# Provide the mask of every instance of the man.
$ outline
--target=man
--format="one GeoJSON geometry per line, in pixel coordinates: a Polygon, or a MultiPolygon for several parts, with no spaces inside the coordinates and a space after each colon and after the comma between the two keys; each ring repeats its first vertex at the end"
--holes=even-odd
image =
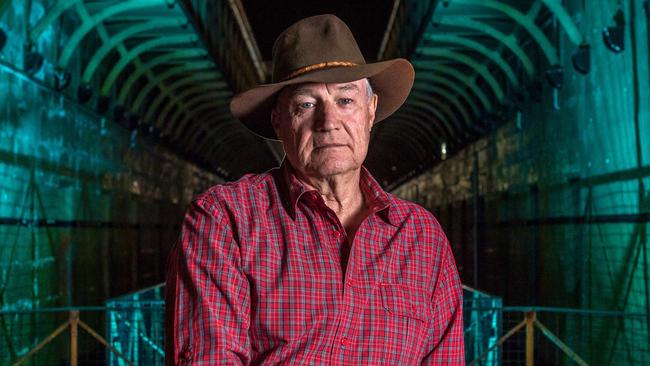
{"type": "Polygon", "coordinates": [[[167,360],[169,364],[262,365],[464,365],[462,330],[462,292],[449,244],[435,218],[423,208],[384,192],[363,166],[373,124],[389,116],[403,103],[413,85],[414,71],[409,62],[403,59],[366,64],[348,27],[332,14],[302,19],[280,35],[273,49],[273,83],[256,87],[233,98],[231,113],[260,136],[281,139],[287,155],[280,168],[260,175],[248,175],[233,183],[215,186],[194,200],[186,215],[179,241],[172,252],[167,284],[168,344],[167,360]]]}

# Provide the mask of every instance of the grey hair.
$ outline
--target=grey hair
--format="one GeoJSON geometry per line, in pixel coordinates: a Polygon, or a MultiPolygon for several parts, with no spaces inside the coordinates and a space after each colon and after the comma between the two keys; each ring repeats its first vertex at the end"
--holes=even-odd
{"type": "Polygon", "coordinates": [[[367,99],[370,100],[371,100],[374,94],[372,87],[368,78],[365,78],[366,85],[366,89],[367,99]]]}

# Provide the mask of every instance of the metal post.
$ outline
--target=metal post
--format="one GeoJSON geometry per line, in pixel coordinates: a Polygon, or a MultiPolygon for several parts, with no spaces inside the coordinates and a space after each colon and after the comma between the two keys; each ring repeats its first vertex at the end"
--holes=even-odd
{"type": "Polygon", "coordinates": [[[70,366],[77,366],[78,356],[78,347],[77,349],[78,334],[79,310],[74,310],[69,313],[70,319],[70,366]]]}
{"type": "Polygon", "coordinates": [[[534,324],[536,317],[536,312],[526,312],[525,316],[526,328],[526,366],[534,366],[534,324]]]}
{"type": "MultiPolygon", "coordinates": [[[[637,167],[642,167],[643,156],[642,152],[640,122],[640,89],[644,83],[638,77],[638,71],[641,67],[637,67],[638,57],[635,32],[638,25],[634,19],[635,15],[634,2],[630,2],[631,26],[631,36],[634,66],[633,70],[635,82],[634,84],[635,96],[634,101],[635,121],[635,135],[637,162],[637,167]]],[[[640,227],[640,239],[643,252],[643,271],[645,295],[646,325],[646,333],[648,341],[650,341],[650,300],[648,264],[647,222],[645,223],[639,223],[640,227]]],[[[650,205],[650,193],[646,196],[643,179],[638,179],[639,214],[650,205]]],[[[645,0],[642,5],[645,13],[647,34],[650,37],[650,1],[645,0]]],[[[650,45],[650,38],[647,39],[647,45],[650,45]]]]}
{"type": "MultiPolygon", "coordinates": [[[[39,218],[35,207],[36,203],[36,191],[35,169],[32,165],[30,173],[30,182],[27,191],[29,202],[30,218],[31,222],[29,226],[30,231],[31,257],[31,308],[37,308],[41,305],[38,303],[39,295],[38,269],[40,269],[39,262],[39,257],[38,250],[39,246],[37,242],[38,238],[36,234],[37,228],[34,224],[39,218]]],[[[33,312],[31,316],[31,326],[32,336],[34,339],[38,339],[38,330],[39,318],[37,312],[33,312]]]]}
{"type": "Polygon", "coordinates": [[[474,150],[474,159],[472,176],[472,188],[473,194],[472,198],[473,214],[472,239],[473,255],[473,285],[475,288],[479,288],[478,279],[478,221],[479,217],[478,213],[479,193],[479,171],[478,152],[474,150]]]}

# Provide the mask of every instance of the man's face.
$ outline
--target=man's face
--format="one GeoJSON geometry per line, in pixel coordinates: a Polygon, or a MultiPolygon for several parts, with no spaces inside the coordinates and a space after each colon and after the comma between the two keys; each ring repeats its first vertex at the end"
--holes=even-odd
{"type": "Polygon", "coordinates": [[[371,127],[374,121],[377,102],[377,94],[368,99],[366,81],[362,79],[354,82],[336,84],[316,83],[305,83],[285,88],[279,94],[276,106],[272,113],[272,123],[278,138],[282,140],[287,158],[293,167],[308,177],[325,178],[359,169],[367,154],[371,127]]]}

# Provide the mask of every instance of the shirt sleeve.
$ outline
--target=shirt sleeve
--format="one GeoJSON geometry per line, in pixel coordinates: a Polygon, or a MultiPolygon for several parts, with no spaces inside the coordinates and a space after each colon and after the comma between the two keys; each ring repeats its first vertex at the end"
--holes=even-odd
{"type": "Polygon", "coordinates": [[[167,316],[166,343],[166,365],[245,365],[250,363],[251,353],[248,331],[250,322],[250,297],[249,284],[241,266],[240,248],[234,239],[229,217],[218,204],[199,200],[192,203],[187,211],[182,225],[180,237],[170,253],[166,287],[166,312],[167,316]]]}
{"type": "Polygon", "coordinates": [[[421,365],[465,365],[464,352],[462,301],[462,288],[452,253],[446,238],[444,238],[444,244],[442,264],[433,296],[434,315],[433,336],[428,346],[432,349],[423,360],[421,365]]]}

